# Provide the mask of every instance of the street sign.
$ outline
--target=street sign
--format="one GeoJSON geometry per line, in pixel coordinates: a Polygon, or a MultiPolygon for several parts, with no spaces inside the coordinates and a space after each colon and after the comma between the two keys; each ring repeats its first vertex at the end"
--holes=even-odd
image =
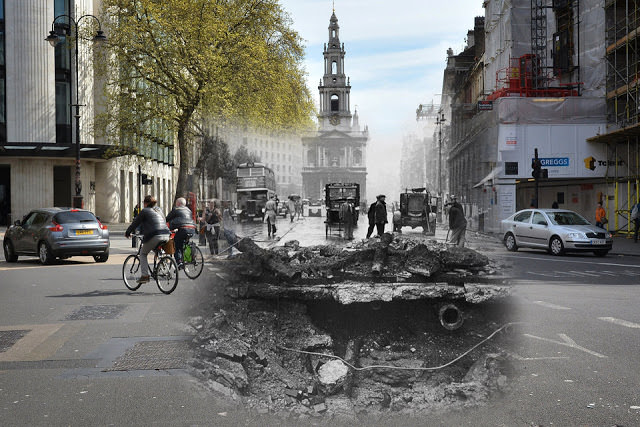
{"type": "Polygon", "coordinates": [[[478,101],[477,106],[478,111],[488,111],[493,110],[493,101],[488,101],[484,100],[486,101],[478,101]]]}

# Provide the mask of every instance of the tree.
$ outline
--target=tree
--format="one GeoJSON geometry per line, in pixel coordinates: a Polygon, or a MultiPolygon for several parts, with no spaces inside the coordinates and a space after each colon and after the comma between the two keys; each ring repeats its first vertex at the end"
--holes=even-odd
{"type": "Polygon", "coordinates": [[[108,42],[99,60],[110,66],[104,67],[105,99],[104,112],[97,121],[97,131],[110,138],[112,143],[135,146],[144,151],[150,144],[169,145],[175,144],[179,154],[179,170],[176,194],[184,194],[186,187],[191,155],[201,138],[197,136],[197,122],[206,117],[222,122],[231,121],[257,127],[278,129],[310,126],[313,106],[302,67],[303,47],[299,36],[290,26],[292,22],[276,0],[103,0],[105,26],[108,33],[108,42]]]}

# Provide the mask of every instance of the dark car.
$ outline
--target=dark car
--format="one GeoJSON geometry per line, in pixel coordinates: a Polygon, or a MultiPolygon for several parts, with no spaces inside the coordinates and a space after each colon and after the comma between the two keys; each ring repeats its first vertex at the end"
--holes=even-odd
{"type": "Polygon", "coordinates": [[[110,243],[108,230],[92,212],[86,210],[63,208],[45,208],[33,210],[25,216],[22,221],[17,221],[5,233],[3,244],[5,260],[9,262],[16,262],[21,255],[38,256],[42,264],[50,264],[57,258],[68,258],[72,256],[93,256],[96,262],[104,262],[108,260],[110,243]]]}

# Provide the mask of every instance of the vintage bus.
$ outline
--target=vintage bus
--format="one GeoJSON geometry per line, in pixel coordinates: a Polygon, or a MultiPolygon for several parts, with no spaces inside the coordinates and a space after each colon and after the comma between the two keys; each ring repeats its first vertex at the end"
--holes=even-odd
{"type": "Polygon", "coordinates": [[[276,185],[274,173],[272,170],[261,163],[244,163],[237,166],[236,173],[237,211],[240,220],[252,220],[256,218],[263,219],[265,206],[270,197],[275,194],[275,187],[276,185]]]}

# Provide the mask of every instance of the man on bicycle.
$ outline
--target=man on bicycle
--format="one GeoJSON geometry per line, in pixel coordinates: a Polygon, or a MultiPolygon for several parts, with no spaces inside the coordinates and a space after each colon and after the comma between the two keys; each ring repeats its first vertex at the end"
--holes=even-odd
{"type": "Polygon", "coordinates": [[[161,244],[169,240],[170,231],[166,224],[164,216],[156,205],[157,201],[152,195],[146,195],[143,202],[144,207],[125,232],[125,237],[129,238],[134,230],[140,225],[143,236],[140,254],[141,276],[138,280],[138,283],[145,283],[149,281],[149,267],[147,257],[149,252],[155,249],[161,244]]]}
{"type": "Polygon", "coordinates": [[[166,220],[169,224],[170,229],[177,229],[174,239],[176,247],[175,254],[175,258],[179,269],[183,269],[183,248],[185,240],[195,234],[195,224],[192,219],[192,212],[186,205],[186,199],[180,196],[175,202],[175,206],[171,212],[167,215],[166,220]]]}

